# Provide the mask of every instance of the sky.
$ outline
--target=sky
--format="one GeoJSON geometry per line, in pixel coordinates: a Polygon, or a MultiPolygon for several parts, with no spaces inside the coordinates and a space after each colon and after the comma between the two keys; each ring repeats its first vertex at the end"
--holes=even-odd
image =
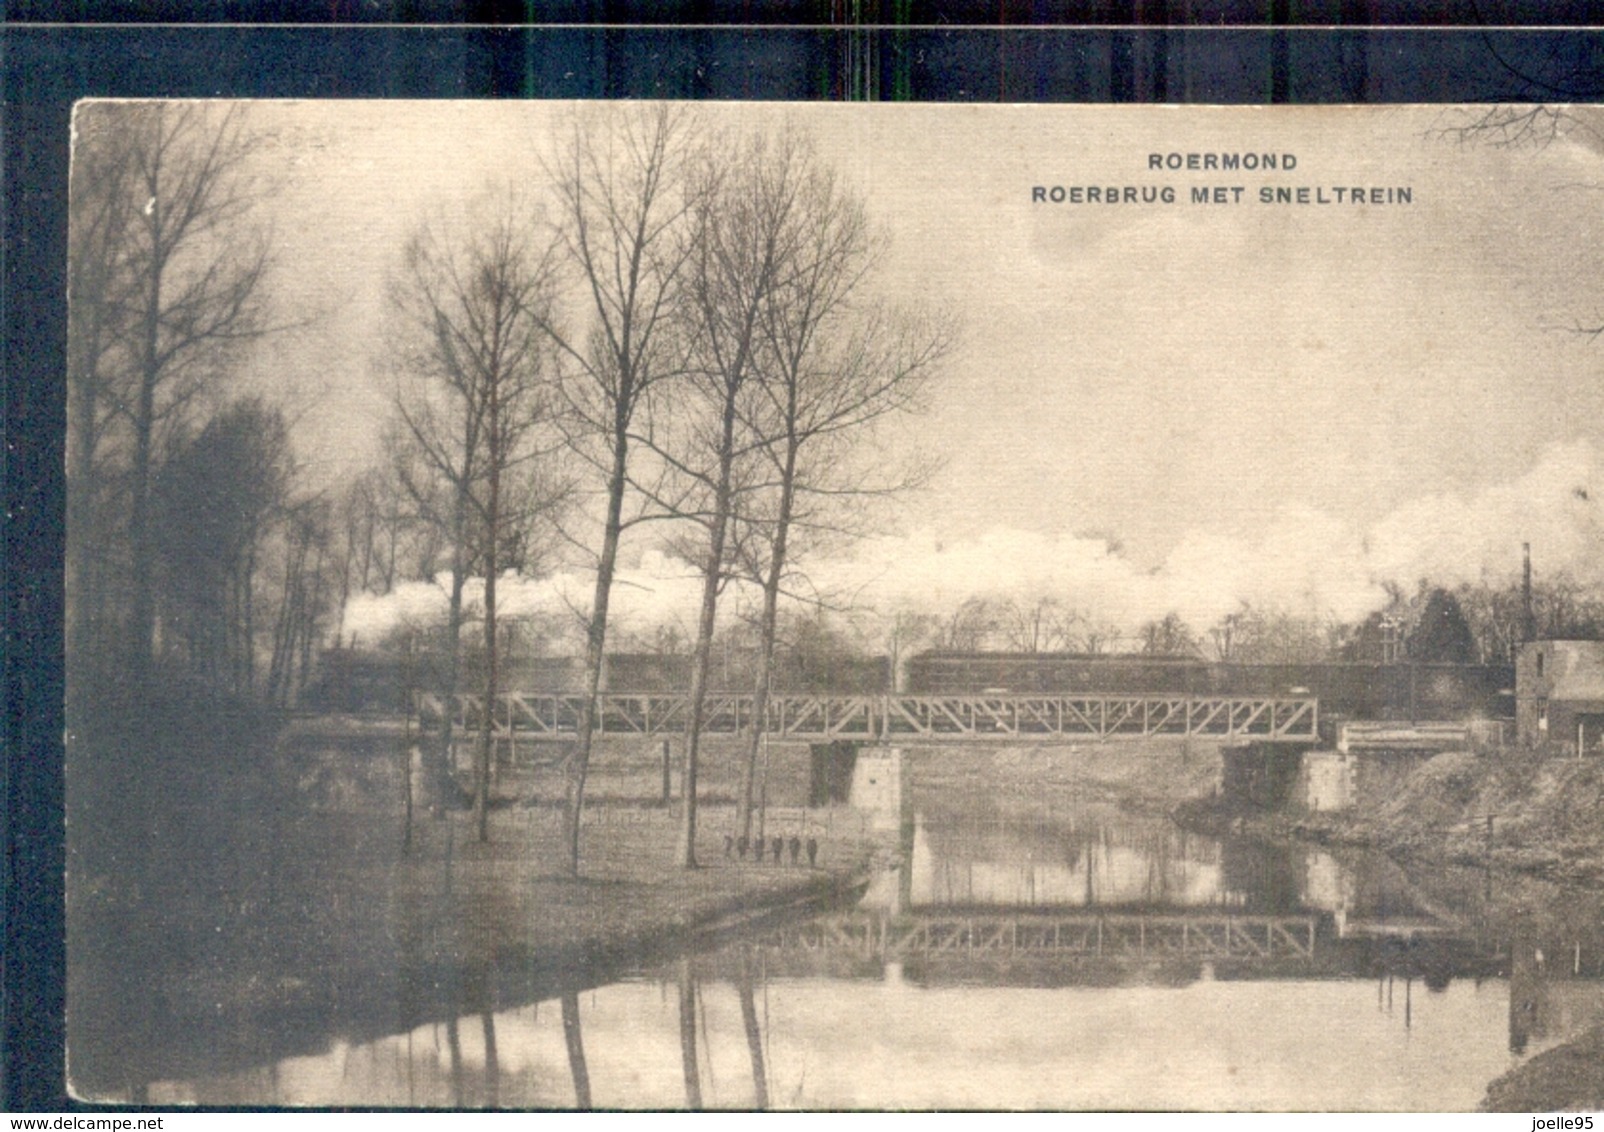
{"type": "MultiPolygon", "coordinates": [[[[1604,274],[1592,233],[1604,192],[1604,155],[1581,134],[1526,148],[1460,143],[1443,132],[1475,112],[1441,107],[1302,108],[705,104],[697,108],[706,129],[769,130],[790,119],[808,129],[890,241],[878,286],[894,299],[941,313],[960,333],[928,413],[907,420],[891,444],[942,456],[940,474],[868,543],[813,566],[816,584],[883,607],[953,605],[969,593],[1054,591],[1128,625],[1173,609],[1202,625],[1246,601],[1350,618],[1380,605],[1384,583],[1513,576],[1528,539],[1537,568],[1599,577],[1597,500],[1604,500],[1604,343],[1576,330],[1604,323],[1604,274]],[[1409,191],[1410,204],[1261,204],[1260,187],[1333,193],[1352,186],[1409,191]],[[1173,189],[1175,203],[1054,203],[1049,190],[1079,187],[1173,189]],[[1276,170],[1188,170],[1184,155],[1277,154],[1276,170]],[[1238,203],[1192,203],[1193,189],[1242,187],[1238,203]]],[[[285,102],[254,106],[271,193],[260,209],[278,248],[274,300],[307,322],[258,350],[240,381],[292,398],[300,447],[312,480],[336,485],[374,458],[391,388],[380,367],[386,286],[407,235],[423,218],[450,214],[489,184],[511,182],[539,196],[541,162],[572,103],[285,102]]],[[[629,550],[645,590],[684,571],[639,544],[629,550]]]]}

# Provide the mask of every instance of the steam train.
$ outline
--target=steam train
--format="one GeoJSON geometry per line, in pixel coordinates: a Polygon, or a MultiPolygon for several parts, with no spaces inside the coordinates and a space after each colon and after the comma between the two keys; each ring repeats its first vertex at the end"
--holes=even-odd
{"type": "Polygon", "coordinates": [[[1456,720],[1466,718],[1510,718],[1514,715],[1513,666],[1412,662],[1328,662],[1293,664],[1228,664],[1193,658],[1152,657],[1139,655],[1027,654],[968,652],[924,652],[907,660],[904,688],[918,694],[972,694],[988,691],[1027,694],[1127,693],[1205,695],[1310,695],[1319,697],[1322,715],[1366,719],[1456,720]]]}
{"type": "MultiPolygon", "coordinates": [[[[1227,664],[1192,658],[1109,655],[930,651],[908,657],[896,677],[887,657],[838,658],[829,664],[810,667],[789,659],[778,663],[773,686],[779,691],[878,695],[893,690],[924,695],[1037,694],[1311,695],[1319,698],[1322,716],[1367,719],[1458,720],[1468,718],[1504,719],[1514,717],[1513,666],[1412,662],[1381,663],[1227,664]]],[[[446,666],[438,656],[334,648],[322,654],[318,675],[301,696],[301,707],[312,711],[381,712],[402,710],[409,689],[442,686],[446,666]]],[[[617,653],[609,656],[603,686],[617,692],[675,692],[689,687],[690,657],[682,655],[617,653]]],[[[503,667],[502,687],[532,692],[576,692],[583,687],[580,658],[548,657],[508,661],[503,667]]],[[[752,657],[737,651],[716,657],[710,683],[715,691],[749,692],[753,683],[752,657]]],[[[475,658],[468,656],[459,675],[459,686],[468,690],[480,682],[475,658]]]]}

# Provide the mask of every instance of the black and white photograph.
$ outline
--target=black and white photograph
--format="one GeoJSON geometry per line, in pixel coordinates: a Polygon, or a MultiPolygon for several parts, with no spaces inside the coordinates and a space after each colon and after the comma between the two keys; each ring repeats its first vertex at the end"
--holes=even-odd
{"type": "Polygon", "coordinates": [[[65,424],[66,1087],[79,1102],[165,1108],[1554,1112],[1604,1109],[1604,271],[1595,247],[1604,195],[1604,107],[1584,105],[1192,106],[614,101],[84,99],[72,112],[65,424]]]}

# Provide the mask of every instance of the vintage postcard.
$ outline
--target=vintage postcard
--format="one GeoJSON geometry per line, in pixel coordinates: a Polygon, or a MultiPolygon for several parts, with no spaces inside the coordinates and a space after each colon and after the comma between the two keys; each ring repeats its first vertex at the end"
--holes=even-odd
{"type": "Polygon", "coordinates": [[[80,1100],[161,1106],[800,1110],[1541,1111],[1604,1108],[1604,270],[1594,247],[1604,186],[1604,110],[1572,106],[1198,107],[686,103],[84,101],[73,116],[67,473],[68,1087],[80,1100]]]}

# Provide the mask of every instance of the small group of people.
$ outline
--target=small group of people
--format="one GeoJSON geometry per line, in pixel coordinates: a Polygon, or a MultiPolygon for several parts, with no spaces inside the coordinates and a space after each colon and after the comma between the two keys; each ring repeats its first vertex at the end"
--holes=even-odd
{"type": "Polygon", "coordinates": [[[742,860],[746,859],[749,851],[753,853],[755,862],[763,863],[766,849],[770,860],[776,864],[782,864],[784,851],[789,850],[790,865],[798,865],[800,856],[805,846],[809,868],[816,867],[819,845],[816,837],[810,836],[804,841],[794,833],[788,840],[782,836],[750,838],[744,835],[737,837],[731,834],[724,834],[724,855],[727,859],[737,855],[742,860]]]}

